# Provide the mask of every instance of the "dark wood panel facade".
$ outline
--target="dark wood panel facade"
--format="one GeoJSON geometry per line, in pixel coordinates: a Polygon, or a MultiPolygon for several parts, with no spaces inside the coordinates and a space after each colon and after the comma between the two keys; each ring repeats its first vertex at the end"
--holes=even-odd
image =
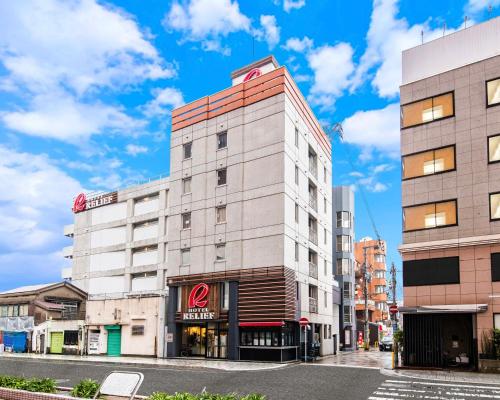
{"type": "MultiPolygon", "coordinates": [[[[238,321],[243,322],[259,321],[263,322],[292,321],[295,317],[297,292],[296,294],[295,272],[287,267],[279,266],[272,267],[234,270],[214,273],[169,277],[168,282],[169,286],[182,286],[187,288],[182,295],[182,309],[184,310],[190,290],[198,283],[203,282],[216,287],[214,296],[218,298],[219,286],[211,284],[226,281],[238,281],[238,321]]],[[[219,319],[227,315],[220,313],[219,319]]]]}

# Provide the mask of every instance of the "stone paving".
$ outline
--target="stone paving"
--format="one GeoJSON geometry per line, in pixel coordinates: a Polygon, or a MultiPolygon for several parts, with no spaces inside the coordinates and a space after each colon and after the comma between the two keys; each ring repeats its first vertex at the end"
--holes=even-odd
{"type": "Polygon", "coordinates": [[[348,351],[340,352],[336,355],[324,357],[314,363],[315,365],[336,366],[340,366],[360,368],[381,369],[390,369],[392,366],[392,352],[382,352],[377,349],[372,349],[369,351],[360,350],[354,351],[348,351]]]}

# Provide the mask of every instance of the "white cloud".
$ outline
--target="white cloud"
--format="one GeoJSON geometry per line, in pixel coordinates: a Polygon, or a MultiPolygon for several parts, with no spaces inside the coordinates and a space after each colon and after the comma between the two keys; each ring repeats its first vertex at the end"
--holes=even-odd
{"type": "Polygon", "coordinates": [[[284,11],[288,13],[292,10],[295,9],[299,9],[305,6],[306,2],[305,0],[284,0],[283,3],[283,7],[284,11]]]}
{"type": "Polygon", "coordinates": [[[146,116],[150,117],[158,116],[162,117],[166,115],[170,114],[171,110],[179,107],[184,104],[184,100],[183,95],[180,90],[170,87],[164,88],[157,88],[152,90],[152,92],[154,99],[149,102],[142,107],[142,110],[146,116]]]}
{"type": "Polygon", "coordinates": [[[148,148],[145,146],[132,144],[128,144],[126,147],[126,150],[127,154],[134,156],[136,156],[139,154],[143,154],[148,152],[148,148]]]}
{"type": "Polygon", "coordinates": [[[313,46],[313,40],[306,36],[302,39],[295,37],[290,38],[286,41],[285,45],[282,46],[285,50],[298,52],[301,53],[305,51],[309,51],[313,46]]]}
{"type": "Polygon", "coordinates": [[[354,64],[352,58],[353,54],[353,50],[350,44],[342,42],[333,46],[327,45],[314,49],[307,54],[307,59],[310,67],[314,73],[314,81],[310,91],[309,100],[313,105],[319,105],[324,109],[332,108],[336,100],[349,85],[349,80],[354,70],[354,64]]]}
{"type": "Polygon", "coordinates": [[[59,252],[64,246],[71,244],[62,236],[62,227],[73,220],[71,209],[73,196],[82,191],[80,183],[57,167],[55,162],[44,155],[13,151],[0,144],[0,184],[5,190],[0,191],[0,217],[2,221],[0,228],[0,284],[5,285],[18,281],[20,276],[26,276],[25,280],[35,282],[60,279],[60,268],[66,264],[59,252]]]}
{"type": "Polygon", "coordinates": [[[260,23],[262,27],[262,31],[261,31],[256,35],[260,40],[264,40],[268,43],[269,49],[273,49],[280,41],[280,28],[277,24],[275,15],[260,15],[260,23]]]}
{"type": "Polygon", "coordinates": [[[399,157],[400,145],[400,111],[399,104],[393,103],[382,109],[363,111],[358,111],[343,121],[344,139],[345,142],[361,146],[362,150],[366,149],[369,151],[375,149],[393,158],[399,157]]]}
{"type": "Polygon", "coordinates": [[[46,0],[29,0],[0,2],[0,60],[9,74],[7,79],[23,85],[37,92],[51,90],[62,85],[80,94],[94,87],[113,87],[131,83],[141,82],[145,79],[169,78],[175,75],[175,69],[161,58],[147,36],[140,29],[134,18],[117,8],[100,4],[93,0],[72,1],[46,0]]]}
{"type": "Polygon", "coordinates": [[[24,110],[9,112],[4,112],[1,118],[6,126],[10,129],[32,136],[51,138],[76,144],[86,140],[92,135],[103,133],[129,133],[144,127],[144,121],[137,120],[129,116],[122,110],[116,107],[96,102],[90,104],[79,102],[73,97],[66,94],[53,93],[34,96],[28,110],[24,110]]]}
{"type": "MultiPolygon", "coordinates": [[[[352,82],[351,90],[353,91],[371,78],[371,84],[379,96],[390,98],[398,95],[401,82],[401,52],[405,49],[421,44],[421,32],[424,32],[424,42],[442,36],[443,31],[442,26],[432,30],[428,22],[421,24],[410,25],[405,18],[397,18],[398,12],[398,0],[374,0],[369,30],[366,37],[367,47],[361,58],[352,82]]],[[[447,29],[446,33],[452,33],[454,29],[447,29]]]]}
{"type": "Polygon", "coordinates": [[[203,49],[207,51],[220,51],[228,54],[228,49],[221,45],[221,38],[227,36],[228,34],[240,31],[251,32],[251,22],[249,18],[240,12],[238,1],[226,0],[191,0],[185,3],[174,2],[162,22],[163,26],[169,31],[180,31],[183,35],[183,40],[188,41],[200,41],[203,49]]]}
{"type": "Polygon", "coordinates": [[[490,6],[492,7],[496,7],[500,5],[500,0],[469,0],[465,7],[466,12],[476,13],[482,11],[487,11],[490,6]]]}

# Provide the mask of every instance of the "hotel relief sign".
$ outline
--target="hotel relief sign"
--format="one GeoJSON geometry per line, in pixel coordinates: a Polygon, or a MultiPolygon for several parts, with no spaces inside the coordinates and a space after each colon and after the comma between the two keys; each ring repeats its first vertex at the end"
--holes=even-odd
{"type": "Polygon", "coordinates": [[[85,194],[81,193],[75,198],[72,210],[75,213],[81,212],[87,210],[118,202],[117,201],[117,191],[110,193],[97,196],[87,199],[85,194]]]}
{"type": "Polygon", "coordinates": [[[189,321],[213,320],[218,318],[219,310],[219,296],[218,285],[216,284],[209,285],[205,283],[199,283],[198,285],[183,287],[182,306],[182,312],[181,314],[182,320],[189,321]]]}

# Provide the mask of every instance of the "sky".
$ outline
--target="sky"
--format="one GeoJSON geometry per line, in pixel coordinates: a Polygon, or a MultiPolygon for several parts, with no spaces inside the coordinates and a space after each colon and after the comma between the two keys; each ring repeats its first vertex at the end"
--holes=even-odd
{"type": "Polygon", "coordinates": [[[170,114],[172,109],[230,86],[230,72],[257,59],[273,54],[280,64],[287,67],[325,128],[341,121],[344,131],[344,142],[333,136],[333,185],[352,185],[356,192],[356,237],[377,236],[367,212],[372,214],[377,231],[387,242],[388,262],[394,261],[399,271],[402,264],[397,249],[401,239],[401,217],[398,89],[401,79],[401,51],[464,27],[465,15],[470,25],[499,15],[500,0],[362,0],[358,1],[328,0],[176,0],[134,0],[107,2],[92,0],[27,0],[0,1],[0,291],[19,286],[60,280],[60,270],[71,263],[62,257],[62,248],[72,242],[63,236],[63,226],[72,223],[72,198],[81,191],[108,191],[169,173],[170,114]]]}

